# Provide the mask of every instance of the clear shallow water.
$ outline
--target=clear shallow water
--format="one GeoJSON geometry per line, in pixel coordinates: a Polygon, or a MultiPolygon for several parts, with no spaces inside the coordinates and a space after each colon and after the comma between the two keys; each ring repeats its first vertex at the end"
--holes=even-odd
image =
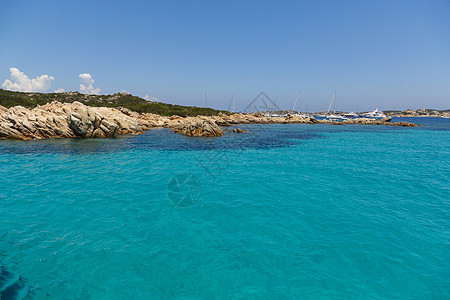
{"type": "Polygon", "coordinates": [[[0,291],[3,299],[297,299],[343,298],[348,299],[441,299],[450,298],[450,121],[435,118],[413,120],[426,126],[416,128],[404,128],[375,126],[337,126],[298,124],[284,125],[248,125],[251,134],[231,134],[215,139],[187,138],[164,129],[151,131],[141,136],[102,140],[0,141],[0,291]]]}

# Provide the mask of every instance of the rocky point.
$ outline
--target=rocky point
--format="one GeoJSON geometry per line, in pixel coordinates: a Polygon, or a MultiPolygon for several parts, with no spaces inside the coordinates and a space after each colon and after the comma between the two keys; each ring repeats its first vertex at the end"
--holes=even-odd
{"type": "MultiPolygon", "coordinates": [[[[204,116],[188,117],[174,116],[166,117],[149,113],[140,114],[125,108],[112,108],[87,106],[79,102],[65,103],[55,101],[30,110],[19,105],[8,109],[0,105],[0,139],[10,139],[27,140],[53,138],[102,138],[128,134],[132,135],[141,134],[150,129],[160,127],[171,128],[176,132],[187,136],[198,137],[216,137],[224,135],[224,131],[221,127],[227,127],[239,124],[287,124],[294,123],[321,124],[325,123],[338,125],[355,124],[380,125],[413,127],[418,125],[407,122],[392,122],[391,117],[378,120],[364,118],[350,119],[340,122],[325,120],[319,120],[312,117],[302,117],[289,114],[285,117],[271,117],[260,114],[238,113],[230,115],[222,114],[215,116],[204,116]]],[[[245,131],[236,129],[229,132],[241,133],[245,131]]]]}

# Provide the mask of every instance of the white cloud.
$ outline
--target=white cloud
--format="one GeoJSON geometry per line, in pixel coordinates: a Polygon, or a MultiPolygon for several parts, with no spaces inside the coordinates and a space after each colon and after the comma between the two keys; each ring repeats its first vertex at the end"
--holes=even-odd
{"type": "Polygon", "coordinates": [[[53,91],[55,92],[53,93],[63,93],[65,90],[61,88],[53,91]]]}
{"type": "Polygon", "coordinates": [[[155,97],[151,97],[148,93],[142,98],[148,101],[161,101],[157,98],[155,97]]]}
{"type": "Polygon", "coordinates": [[[55,78],[45,74],[32,79],[31,79],[25,74],[18,69],[11,67],[10,70],[10,76],[12,80],[7,79],[3,82],[2,87],[7,90],[26,92],[42,92],[46,91],[50,88],[51,82],[55,78]]]}
{"type": "Polygon", "coordinates": [[[100,89],[98,88],[94,88],[93,85],[95,81],[94,80],[90,74],[86,73],[81,73],[83,74],[79,74],[79,76],[81,80],[82,83],[80,85],[80,92],[87,94],[98,94],[100,93],[100,89]]]}

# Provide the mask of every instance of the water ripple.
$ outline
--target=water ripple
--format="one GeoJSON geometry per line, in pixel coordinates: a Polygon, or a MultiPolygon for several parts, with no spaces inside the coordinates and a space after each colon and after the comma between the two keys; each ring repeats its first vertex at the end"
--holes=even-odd
{"type": "Polygon", "coordinates": [[[140,136],[98,141],[90,140],[39,141],[28,143],[5,141],[0,142],[0,176],[3,184],[0,193],[0,292],[2,299],[50,299],[57,298],[92,299],[243,299],[354,298],[375,299],[398,298],[450,298],[448,283],[450,232],[450,131],[442,130],[443,124],[433,124],[417,128],[402,128],[359,126],[311,126],[303,124],[254,126],[252,135],[227,135],[222,139],[189,139],[166,130],[155,130],[140,136]],[[195,176],[201,192],[199,200],[189,207],[173,207],[168,196],[168,184],[175,175],[186,173],[195,176]]]}

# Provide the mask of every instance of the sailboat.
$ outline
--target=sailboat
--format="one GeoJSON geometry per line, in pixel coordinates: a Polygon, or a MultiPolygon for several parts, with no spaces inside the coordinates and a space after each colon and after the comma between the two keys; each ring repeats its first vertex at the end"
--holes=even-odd
{"type": "Polygon", "coordinates": [[[235,106],[234,95],[233,93],[228,109],[228,111],[230,111],[234,113],[235,111],[235,106]]]}
{"type": "Polygon", "coordinates": [[[341,120],[345,120],[349,118],[343,117],[345,116],[336,115],[335,110],[336,92],[335,91],[334,96],[331,102],[325,118],[328,120],[337,121],[341,120]],[[333,114],[330,114],[331,107],[333,104],[333,114]]]}
{"type": "Polygon", "coordinates": [[[300,112],[300,100],[301,92],[299,92],[298,96],[293,106],[292,111],[293,113],[297,108],[297,113],[294,113],[295,116],[298,116],[304,118],[310,117],[309,116],[300,112]]]}

